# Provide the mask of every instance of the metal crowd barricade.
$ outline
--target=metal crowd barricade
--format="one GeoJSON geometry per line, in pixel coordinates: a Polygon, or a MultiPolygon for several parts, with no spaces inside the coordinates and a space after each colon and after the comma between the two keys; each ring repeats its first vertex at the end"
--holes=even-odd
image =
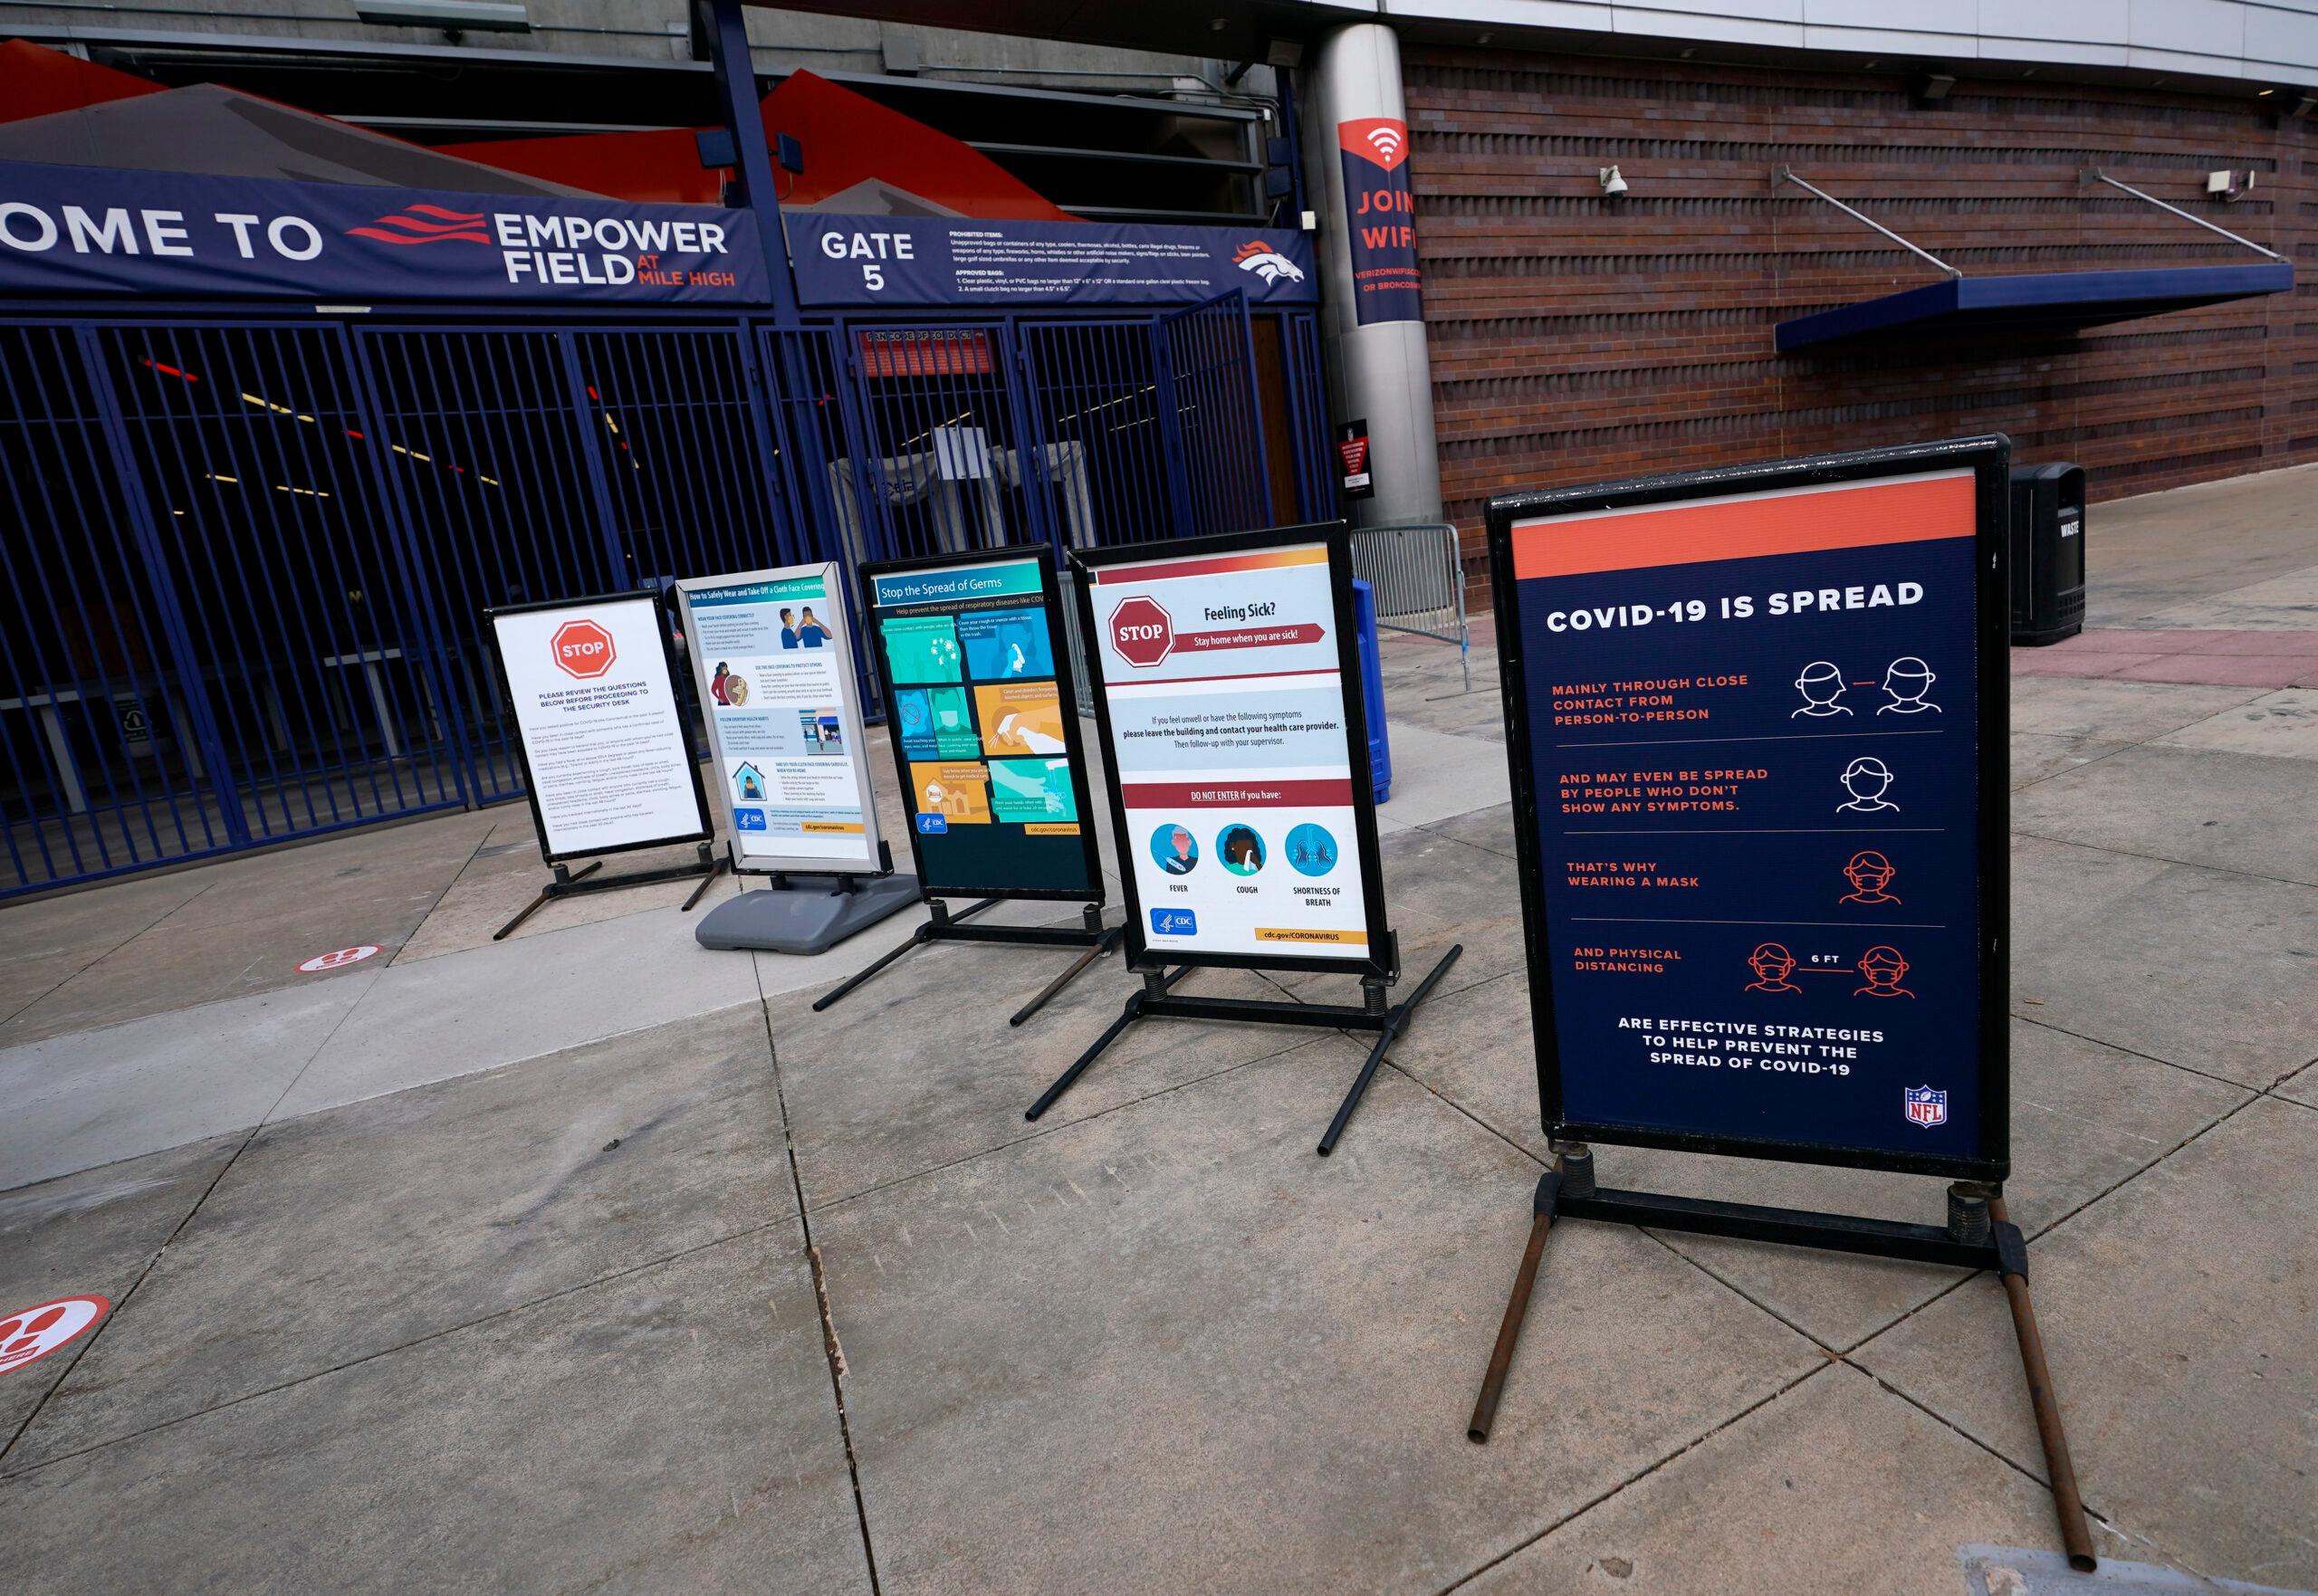
{"type": "Polygon", "coordinates": [[[1059,587],[1077,710],[1082,717],[1093,718],[1095,711],[1084,639],[1081,629],[1077,599],[1077,579],[1075,571],[1066,564],[1059,572],[1059,587]]]}
{"type": "Polygon", "coordinates": [[[1378,626],[1455,644],[1459,649],[1466,690],[1470,691],[1470,633],[1465,599],[1465,583],[1456,529],[1442,523],[1416,523],[1357,528],[1350,535],[1355,576],[1372,585],[1378,626]]]}

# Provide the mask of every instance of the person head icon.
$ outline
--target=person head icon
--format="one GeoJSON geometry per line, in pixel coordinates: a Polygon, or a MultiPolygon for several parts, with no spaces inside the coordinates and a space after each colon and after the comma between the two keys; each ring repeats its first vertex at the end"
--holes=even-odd
{"type": "Polygon", "coordinates": [[[1807,716],[1817,718],[1851,714],[1851,710],[1837,702],[1845,688],[1840,669],[1833,663],[1822,660],[1812,663],[1804,667],[1795,684],[1806,701],[1803,706],[1792,712],[1790,717],[1807,716]]]}
{"type": "Polygon", "coordinates": [[[791,608],[784,607],[779,610],[780,618],[783,626],[788,627],[793,626],[795,619],[795,612],[791,608]]]}
{"type": "Polygon", "coordinates": [[[1913,998],[1914,994],[1900,985],[1910,966],[1895,949],[1885,944],[1869,948],[1856,964],[1868,984],[1855,989],[1854,994],[1887,998],[1913,998]]]}
{"type": "Polygon", "coordinates": [[[1200,852],[1193,833],[1183,824],[1162,824],[1150,835],[1149,854],[1165,874],[1186,875],[1192,873],[1200,861],[1200,852]]]}
{"type": "Polygon", "coordinates": [[[1902,656],[1889,664],[1882,686],[1892,702],[1879,707],[1878,713],[1894,712],[1899,713],[1940,712],[1939,705],[1927,702],[1925,696],[1936,680],[1936,676],[1924,661],[1918,656],[1902,656]]]}
{"type": "Polygon", "coordinates": [[[1748,961],[1757,979],[1746,987],[1746,990],[1770,993],[1790,993],[1801,991],[1790,980],[1796,967],[1797,960],[1784,945],[1777,942],[1766,942],[1758,946],[1749,956],[1748,961]]]}
{"type": "Polygon", "coordinates": [[[1237,874],[1253,875],[1260,870],[1264,863],[1264,850],[1261,839],[1252,828],[1242,824],[1226,827],[1218,841],[1219,853],[1226,869],[1237,874]]]}
{"type": "Polygon", "coordinates": [[[1853,888],[1840,902],[1870,904],[1899,903],[1900,900],[1887,890],[1896,873],[1888,859],[1878,851],[1863,850],[1854,855],[1844,868],[1844,874],[1853,888]]]}
{"type": "Polygon", "coordinates": [[[1843,772],[1840,779],[1851,799],[1838,806],[1839,811],[1867,812],[1895,810],[1899,807],[1882,796],[1894,781],[1894,775],[1880,759],[1873,756],[1862,756],[1852,760],[1843,772]]]}

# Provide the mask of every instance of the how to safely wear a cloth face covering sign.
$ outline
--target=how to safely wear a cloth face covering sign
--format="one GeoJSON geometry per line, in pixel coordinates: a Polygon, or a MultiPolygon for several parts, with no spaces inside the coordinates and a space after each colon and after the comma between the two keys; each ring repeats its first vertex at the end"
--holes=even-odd
{"type": "Polygon", "coordinates": [[[1092,571],[1115,764],[1126,827],[1117,844],[1147,922],[1140,928],[1154,956],[1174,948],[1281,960],[1368,956],[1369,909],[1360,861],[1343,674],[1327,545],[1317,541],[1252,552],[1104,566],[1092,571]]]}
{"type": "Polygon", "coordinates": [[[1565,1123],[1939,1158],[1980,1157],[1981,958],[1974,471],[1953,469],[1513,521],[1510,538],[1537,859],[1546,919],[1540,943],[1565,1123]]]}
{"type": "Polygon", "coordinates": [[[688,631],[723,800],[732,814],[733,844],[742,868],[773,861],[835,869],[875,869],[876,860],[844,617],[834,568],[817,566],[682,584],[688,631]]]}
{"type": "Polygon", "coordinates": [[[675,700],[658,605],[648,594],[496,613],[492,616],[522,741],[546,856],[560,859],[705,836],[693,761],[675,700]]]}

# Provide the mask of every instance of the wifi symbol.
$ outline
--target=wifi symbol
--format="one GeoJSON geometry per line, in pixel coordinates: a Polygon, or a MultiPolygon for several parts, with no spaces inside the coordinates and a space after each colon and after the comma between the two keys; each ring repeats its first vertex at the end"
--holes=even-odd
{"type": "Polygon", "coordinates": [[[1378,152],[1388,165],[1397,158],[1403,144],[1403,135],[1398,129],[1389,127],[1380,127],[1371,129],[1366,136],[1367,140],[1378,152]]]}

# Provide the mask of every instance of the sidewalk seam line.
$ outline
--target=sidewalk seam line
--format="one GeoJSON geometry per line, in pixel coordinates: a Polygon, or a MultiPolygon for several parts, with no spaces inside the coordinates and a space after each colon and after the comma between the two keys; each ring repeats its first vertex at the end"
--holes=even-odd
{"type": "Polygon", "coordinates": [[[2011,836],[2065,846],[2079,847],[2123,856],[2208,871],[2250,880],[2309,888],[2318,888],[2318,882],[2267,874],[2227,865],[2220,865],[2073,838],[2055,836],[2015,827],[2011,827],[2011,836]]]}
{"type": "Polygon", "coordinates": [[[1823,1359],[1816,1366],[1809,1368],[1776,1389],[1580,1505],[1504,1552],[1461,1575],[1441,1590],[1439,1596],[1450,1595],[1629,1488],[1658,1472],[1839,1362],[1823,1359]]]}
{"type": "Polygon", "coordinates": [[[844,1195],[819,1205],[814,1212],[826,1213],[930,1176],[948,1171],[1052,1134],[1081,1125],[1177,1091],[1209,1083],[1242,1069],[1270,1061],[1310,1046],[1322,1038],[1316,1036],[1266,1054],[1227,1066],[1205,1075],[1164,1085],[1078,1118],[1061,1121],[1049,1125],[1041,1122],[1039,1127],[1024,1135],[844,1195]]]}
{"type": "Polygon", "coordinates": [[[853,1439],[842,1382],[846,1366],[838,1335],[823,1257],[814,1238],[795,1145],[794,1127],[787,1112],[779,1047],[774,1036],[769,1001],[763,994],[762,972],[752,952],[750,961],[759,993],[759,1017],[764,1029],[783,1142],[803,1243],[823,1334],[823,1349],[841,1441],[846,1458],[860,1540],[872,1596],[881,1596],[881,1586],[862,1485],[857,1452],[853,1439]]]}
{"type": "MultiPolygon", "coordinates": [[[[214,881],[206,884],[181,903],[164,912],[153,921],[140,927],[84,964],[79,966],[4,1017],[0,1017],[0,1026],[9,1023],[21,1017],[62,988],[128,946],[132,941],[153,930],[172,915],[206,895],[217,884],[214,881]]],[[[59,1035],[77,1034],[72,1031],[59,1035]]]]}
{"type": "MultiPolygon", "coordinates": [[[[120,1301],[112,1305],[55,1381],[48,1387],[5,1446],[0,1446],[0,1461],[14,1449],[35,1420],[133,1299],[145,1282],[266,1124],[271,1107],[253,1125],[171,1232],[154,1251],[120,1301]]],[[[292,1086],[376,984],[375,972],[361,995],[347,1006],[291,1080],[292,1086]]],[[[283,1095],[277,1094],[273,1106],[278,1106],[283,1095]]]]}
{"type": "MultiPolygon", "coordinates": [[[[2073,1029],[2040,1017],[2014,1013],[2012,1018],[2133,1057],[2178,1070],[2192,1076],[2248,1092],[2260,1092],[2264,1089],[2112,1041],[2073,1029]]],[[[2296,1066],[2273,1085],[2281,1083],[2306,1066],[2296,1066]]]]}
{"type": "Polygon", "coordinates": [[[0,1482],[28,1477],[50,1467],[324,1378],[438,1340],[725,1245],[755,1237],[781,1224],[789,1216],[786,1212],[769,1220],[550,1292],[522,1303],[509,1305],[472,1319],[422,1333],[398,1344],[359,1354],[337,1364],[222,1400],[205,1408],[100,1440],[0,1476],[0,1482]]]}

